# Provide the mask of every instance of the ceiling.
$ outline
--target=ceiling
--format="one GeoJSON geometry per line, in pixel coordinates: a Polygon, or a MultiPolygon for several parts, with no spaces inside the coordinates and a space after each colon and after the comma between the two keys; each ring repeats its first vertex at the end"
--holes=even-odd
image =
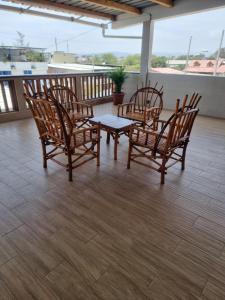
{"type": "Polygon", "coordinates": [[[30,7],[43,8],[60,12],[67,13],[88,17],[95,18],[112,20],[116,20],[117,16],[126,13],[133,15],[141,15],[144,9],[151,6],[160,5],[168,7],[172,7],[172,0],[146,0],[144,1],[136,0],[84,0],[80,1],[74,0],[6,0],[14,3],[26,5],[30,7]]]}

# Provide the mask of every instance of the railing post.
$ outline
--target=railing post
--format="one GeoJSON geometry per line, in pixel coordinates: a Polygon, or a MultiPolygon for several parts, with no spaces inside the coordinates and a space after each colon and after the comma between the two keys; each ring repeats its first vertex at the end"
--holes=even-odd
{"type": "Polygon", "coordinates": [[[21,113],[28,110],[27,109],[27,108],[25,100],[23,94],[24,93],[23,86],[23,79],[19,78],[15,78],[14,81],[14,83],[15,95],[18,106],[19,112],[21,112],[21,113]]]}
{"type": "Polygon", "coordinates": [[[82,77],[81,75],[77,75],[76,78],[76,95],[79,101],[83,101],[84,100],[83,98],[83,94],[82,90],[83,92],[82,81],[82,77]]]}

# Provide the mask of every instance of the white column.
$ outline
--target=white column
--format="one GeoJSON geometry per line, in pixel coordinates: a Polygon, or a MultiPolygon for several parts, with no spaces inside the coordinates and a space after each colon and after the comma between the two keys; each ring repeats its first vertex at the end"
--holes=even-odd
{"type": "Polygon", "coordinates": [[[149,71],[150,67],[151,60],[152,54],[153,41],[154,31],[154,23],[150,18],[150,20],[143,22],[142,40],[141,59],[141,68],[140,72],[142,77],[145,78],[149,71]]]}

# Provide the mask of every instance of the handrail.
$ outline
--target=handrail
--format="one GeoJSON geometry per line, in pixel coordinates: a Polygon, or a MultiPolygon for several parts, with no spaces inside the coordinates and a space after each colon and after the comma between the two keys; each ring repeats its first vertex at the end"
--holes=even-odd
{"type": "Polygon", "coordinates": [[[44,92],[44,87],[48,88],[53,85],[58,85],[58,84],[67,86],[72,89],[80,101],[90,102],[95,104],[107,102],[112,100],[113,86],[112,80],[111,80],[106,72],[88,72],[86,73],[55,74],[31,75],[16,75],[0,76],[0,122],[5,122],[5,121],[21,119],[30,116],[30,113],[27,107],[23,96],[24,90],[24,83],[29,83],[36,93],[44,92]]]}

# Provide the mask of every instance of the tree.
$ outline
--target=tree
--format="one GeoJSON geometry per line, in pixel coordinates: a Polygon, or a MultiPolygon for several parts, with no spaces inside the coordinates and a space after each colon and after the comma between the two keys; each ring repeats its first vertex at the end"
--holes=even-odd
{"type": "Polygon", "coordinates": [[[14,46],[23,47],[28,47],[29,45],[29,43],[26,43],[25,45],[25,35],[22,33],[18,31],[17,30],[18,38],[17,40],[16,38],[16,45],[14,46]]]}
{"type": "Polygon", "coordinates": [[[32,50],[28,51],[27,51],[25,55],[27,60],[27,61],[34,62],[44,62],[45,60],[44,54],[40,52],[36,52],[32,50]]]}
{"type": "Polygon", "coordinates": [[[159,67],[163,67],[161,68],[167,67],[167,57],[161,56],[157,57],[159,56],[153,56],[151,62],[151,66],[154,68],[159,67]]]}
{"type": "Polygon", "coordinates": [[[93,64],[98,65],[102,64],[102,57],[101,56],[96,54],[97,55],[92,56],[90,59],[90,63],[95,63],[93,64]]]}
{"type": "Polygon", "coordinates": [[[130,66],[139,65],[140,67],[140,56],[139,54],[136,54],[132,55],[128,55],[123,62],[124,65],[126,66],[130,66]]]}
{"type": "Polygon", "coordinates": [[[102,63],[110,65],[116,65],[118,62],[117,58],[114,54],[110,53],[105,53],[101,55],[102,61],[102,63]]]}

